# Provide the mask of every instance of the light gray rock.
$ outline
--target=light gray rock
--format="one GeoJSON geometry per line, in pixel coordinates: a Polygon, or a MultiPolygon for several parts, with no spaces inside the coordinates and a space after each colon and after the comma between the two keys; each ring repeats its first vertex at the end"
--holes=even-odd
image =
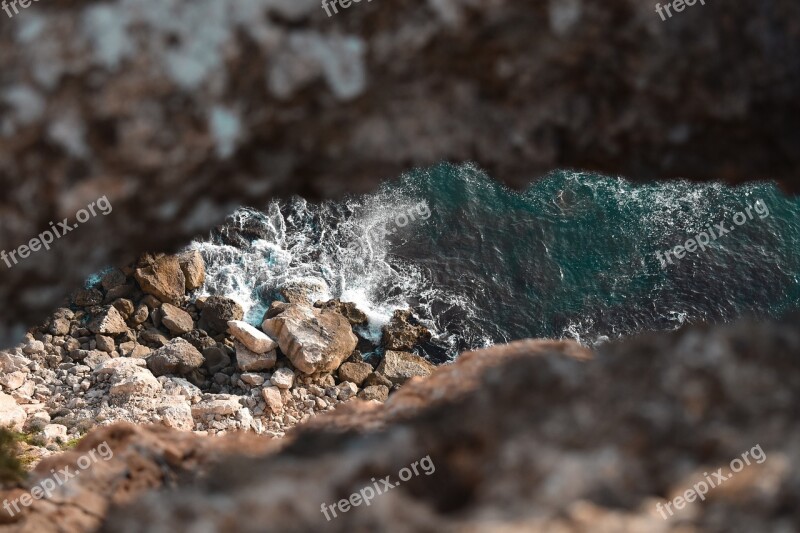
{"type": "Polygon", "coordinates": [[[274,367],[277,359],[277,355],[275,350],[265,353],[256,353],[250,350],[240,342],[237,339],[234,344],[236,352],[237,367],[243,372],[256,372],[270,369],[274,367]]]}
{"type": "Polygon", "coordinates": [[[7,427],[18,431],[22,429],[27,417],[27,416],[23,408],[19,406],[12,396],[0,392],[0,427],[7,427]]]}
{"type": "Polygon", "coordinates": [[[256,354],[261,354],[269,352],[278,347],[278,343],[263,332],[243,321],[234,320],[228,322],[228,329],[230,334],[243,345],[256,354]]]}
{"type": "Polygon", "coordinates": [[[191,407],[191,411],[194,418],[201,417],[208,415],[223,415],[227,416],[236,414],[242,406],[236,396],[220,394],[218,395],[210,395],[211,397],[200,401],[191,407]]]}
{"type": "Polygon", "coordinates": [[[275,371],[272,375],[270,380],[272,384],[279,388],[286,389],[291,388],[294,382],[294,373],[291,369],[287,368],[282,368],[275,371]]]}

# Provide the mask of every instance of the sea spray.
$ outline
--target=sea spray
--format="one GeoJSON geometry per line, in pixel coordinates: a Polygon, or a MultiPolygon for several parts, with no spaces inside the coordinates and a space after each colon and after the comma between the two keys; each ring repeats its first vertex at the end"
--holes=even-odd
{"type": "Polygon", "coordinates": [[[466,349],[528,337],[573,338],[589,344],[643,331],[672,329],[693,321],[729,321],[743,315],[774,316],[797,309],[800,298],[800,200],[786,198],[773,184],[763,183],[738,187],[677,181],[641,185],[595,174],[561,171],[552,173],[519,193],[505,188],[472,165],[441,165],[407,173],[397,181],[384,184],[376,193],[315,205],[301,199],[270,203],[263,211],[240,209],[206,239],[193,243],[207,261],[207,281],[203,292],[229,295],[246,307],[247,319],[256,325],[283,283],[300,280],[325,283],[328,292],[321,297],[356,302],[371,320],[362,334],[375,340],[395,309],[411,307],[450,357],[466,349]],[[663,269],[655,253],[674,246],[719,220],[726,220],[758,199],[768,204],[773,216],[738,228],[734,235],[663,269]],[[398,214],[424,205],[428,214],[401,227],[393,223],[398,214]]]}

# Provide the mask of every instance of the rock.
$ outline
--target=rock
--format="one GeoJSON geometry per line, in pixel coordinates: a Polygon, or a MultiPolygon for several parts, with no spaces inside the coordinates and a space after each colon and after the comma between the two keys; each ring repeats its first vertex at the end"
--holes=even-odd
{"type": "Polygon", "coordinates": [[[63,336],[68,334],[70,330],[70,320],[63,318],[54,318],[51,323],[49,330],[50,333],[55,336],[63,336]]]}
{"type": "Polygon", "coordinates": [[[73,304],[79,307],[88,307],[101,304],[103,300],[103,293],[96,289],[78,289],[72,293],[72,300],[73,304]]]}
{"type": "Polygon", "coordinates": [[[178,260],[185,279],[185,286],[186,292],[200,288],[205,282],[205,264],[201,254],[198,250],[190,250],[177,255],[178,260]]]}
{"type": "Polygon", "coordinates": [[[187,374],[203,365],[204,361],[203,357],[197,349],[184,339],[177,338],[172,340],[166,345],[153,352],[147,359],[147,365],[156,377],[168,374],[187,374]]]}
{"type": "Polygon", "coordinates": [[[251,351],[257,354],[263,354],[274,350],[279,345],[266,334],[245,322],[237,320],[228,321],[228,329],[231,335],[251,351]]]}
{"type": "Polygon", "coordinates": [[[428,329],[418,323],[410,310],[396,310],[389,324],[383,327],[383,336],[382,340],[383,344],[387,350],[402,351],[411,351],[421,340],[428,340],[432,337],[428,329]]]}
{"type": "Polygon", "coordinates": [[[237,339],[234,344],[236,355],[237,367],[244,372],[256,372],[270,369],[274,367],[277,359],[277,355],[275,350],[261,354],[256,353],[250,350],[240,342],[237,339]]]}
{"type": "Polygon", "coordinates": [[[205,331],[196,329],[181,336],[201,352],[207,349],[216,346],[216,341],[208,335],[205,331]]]}
{"type": "Polygon", "coordinates": [[[0,383],[6,390],[11,391],[15,390],[19,388],[25,383],[27,375],[21,371],[16,371],[0,375],[0,383]]]}
{"type": "Polygon", "coordinates": [[[358,391],[358,387],[354,383],[346,381],[339,385],[338,390],[337,398],[341,401],[345,401],[355,396],[358,391]]]}
{"type": "Polygon", "coordinates": [[[387,351],[377,371],[388,379],[394,384],[401,385],[413,377],[418,376],[425,377],[429,376],[436,367],[432,364],[423,358],[411,353],[394,351],[387,351]]]}
{"type": "Polygon", "coordinates": [[[388,398],[390,389],[386,386],[382,385],[373,385],[366,387],[357,394],[358,398],[368,401],[373,400],[381,402],[385,402],[388,398]]]}
{"type": "Polygon", "coordinates": [[[217,395],[210,395],[210,398],[204,399],[191,407],[192,416],[196,418],[208,415],[235,415],[242,407],[237,397],[223,394],[217,395]]]}
{"type": "Polygon", "coordinates": [[[120,313],[126,320],[131,317],[134,313],[135,308],[133,303],[131,300],[124,298],[118,298],[112,304],[120,313]]]}
{"type": "Polygon", "coordinates": [[[261,374],[247,372],[240,375],[240,379],[246,384],[252,386],[261,386],[266,380],[265,376],[261,374]]]}
{"type": "Polygon", "coordinates": [[[36,340],[32,340],[22,347],[22,350],[24,354],[31,355],[44,352],[45,348],[44,343],[40,341],[36,340]]]}
{"type": "Polygon", "coordinates": [[[352,326],[358,326],[367,324],[368,318],[366,314],[358,309],[357,310],[356,303],[342,302],[338,299],[334,299],[326,302],[315,302],[314,307],[334,310],[346,317],[352,326]]]}
{"type": "Polygon", "coordinates": [[[189,431],[194,429],[194,422],[190,403],[184,398],[180,396],[168,396],[162,399],[162,403],[157,407],[157,413],[161,418],[161,422],[164,426],[178,430],[189,431]]]}
{"type": "Polygon", "coordinates": [[[116,335],[129,331],[124,318],[114,306],[105,306],[102,311],[92,318],[87,327],[92,333],[106,335],[116,335]]]}
{"type": "Polygon", "coordinates": [[[275,414],[279,414],[283,412],[283,401],[279,389],[276,387],[264,387],[261,392],[269,412],[275,414]]]}
{"type": "Polygon", "coordinates": [[[377,372],[373,372],[373,373],[369,375],[363,384],[366,388],[372,385],[386,385],[386,387],[391,388],[393,384],[387,377],[382,374],[378,374],[377,372]]]}
{"type": "Polygon", "coordinates": [[[161,378],[165,380],[163,386],[166,394],[171,395],[177,395],[182,396],[189,400],[202,395],[202,392],[200,388],[183,378],[171,376],[167,378],[161,378]]]}
{"type": "Polygon", "coordinates": [[[112,353],[116,348],[113,338],[104,335],[98,334],[95,336],[96,341],[96,345],[98,350],[108,353],[112,353]]]}
{"type": "Polygon", "coordinates": [[[172,255],[166,255],[158,258],[145,258],[144,265],[135,270],[135,278],[144,293],[151,295],[163,302],[175,303],[185,295],[185,278],[177,257],[172,255]]]}
{"type": "Polygon", "coordinates": [[[111,385],[109,392],[111,396],[122,397],[155,397],[161,392],[162,387],[159,381],[155,378],[151,372],[146,369],[139,369],[141,370],[122,373],[112,374],[111,385]]]}
{"type": "Polygon", "coordinates": [[[244,312],[241,306],[232,299],[220,296],[211,296],[206,300],[201,313],[202,329],[206,329],[213,333],[226,333],[228,329],[228,322],[242,320],[244,316],[244,312]]]}
{"type": "Polygon", "coordinates": [[[0,392],[0,427],[7,427],[13,430],[21,430],[26,420],[27,416],[23,408],[19,406],[12,396],[4,393],[0,392]]]}
{"type": "Polygon", "coordinates": [[[277,301],[273,301],[264,316],[262,320],[262,325],[265,320],[276,317],[280,314],[292,305],[285,302],[277,301]]]}
{"type": "Polygon", "coordinates": [[[284,285],[279,291],[282,297],[290,304],[298,304],[307,306],[311,306],[314,301],[328,293],[329,289],[327,285],[323,280],[313,279],[307,279],[305,280],[291,281],[284,285]]]}
{"type": "Polygon", "coordinates": [[[338,372],[339,379],[342,381],[348,381],[354,383],[359,386],[361,386],[368,376],[372,373],[373,369],[371,365],[367,363],[361,363],[345,362],[339,367],[338,372]]]}
{"type": "Polygon", "coordinates": [[[175,335],[182,335],[193,330],[194,324],[191,316],[185,311],[169,303],[163,303],[160,309],[161,313],[161,323],[175,335]]]}
{"type": "Polygon", "coordinates": [[[116,268],[111,268],[102,275],[101,280],[101,285],[105,291],[109,291],[117,287],[124,285],[127,281],[126,275],[120,270],[116,268]]]}
{"type": "Polygon", "coordinates": [[[52,443],[65,443],[68,439],[68,429],[66,426],[59,424],[47,424],[41,431],[41,436],[44,441],[49,444],[52,443]]]}
{"type": "Polygon", "coordinates": [[[358,341],[347,319],[335,311],[296,305],[290,305],[278,316],[264,321],[262,328],[268,335],[277,339],[281,350],[298,370],[307,374],[318,372],[333,372],[353,351],[358,341]]]}
{"type": "Polygon", "coordinates": [[[231,360],[226,351],[218,347],[214,346],[203,350],[204,364],[207,369],[213,374],[231,365],[231,360]]]}
{"type": "Polygon", "coordinates": [[[138,338],[140,343],[150,346],[161,347],[167,344],[170,341],[160,331],[151,327],[143,330],[139,333],[138,338]]]}
{"type": "Polygon", "coordinates": [[[134,325],[138,325],[142,324],[147,321],[150,312],[148,306],[144,304],[139,304],[136,308],[135,312],[129,317],[131,321],[134,325]]]}
{"type": "Polygon", "coordinates": [[[291,388],[294,382],[294,373],[291,369],[287,368],[280,368],[275,371],[272,375],[270,380],[272,384],[279,388],[283,389],[287,389],[291,388]]]}
{"type": "Polygon", "coordinates": [[[89,350],[82,359],[81,363],[93,369],[112,357],[107,353],[99,350],[89,350]]]}

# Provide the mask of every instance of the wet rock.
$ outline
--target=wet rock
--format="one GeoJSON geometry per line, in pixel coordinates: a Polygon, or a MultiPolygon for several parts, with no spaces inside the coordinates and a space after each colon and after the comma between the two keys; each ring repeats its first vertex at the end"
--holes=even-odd
{"type": "Polygon", "coordinates": [[[295,368],[307,374],[318,372],[333,372],[353,351],[358,341],[347,319],[337,312],[298,305],[290,305],[278,316],[264,321],[262,328],[267,334],[278,340],[281,351],[289,358],[295,368]]]}
{"type": "Polygon", "coordinates": [[[421,341],[430,339],[431,335],[428,329],[418,323],[410,310],[396,310],[390,322],[382,329],[383,335],[382,342],[387,350],[402,351],[410,351],[421,341]]]}
{"type": "Polygon", "coordinates": [[[355,303],[346,302],[342,302],[338,299],[334,299],[326,302],[315,302],[314,307],[325,309],[331,309],[336,311],[346,317],[352,326],[361,326],[367,324],[368,320],[367,315],[357,308],[355,303]]]}
{"type": "Polygon", "coordinates": [[[197,349],[184,339],[177,338],[170,341],[168,344],[152,353],[147,359],[147,365],[156,377],[168,374],[187,374],[203,365],[204,361],[203,357],[197,349]]]}
{"type": "Polygon", "coordinates": [[[298,304],[306,306],[310,306],[321,296],[327,293],[329,289],[326,283],[322,280],[299,280],[290,282],[281,287],[279,292],[286,301],[291,304],[298,304]]]}
{"type": "Polygon", "coordinates": [[[220,296],[210,296],[205,302],[202,307],[200,328],[216,334],[228,332],[228,322],[242,320],[244,316],[244,312],[241,306],[232,299],[220,296]]]}
{"type": "Polygon", "coordinates": [[[412,353],[393,351],[387,351],[377,371],[391,381],[394,385],[401,385],[413,377],[419,376],[424,377],[428,377],[436,367],[425,359],[412,353]]]}
{"type": "Polygon", "coordinates": [[[151,295],[163,302],[176,303],[185,295],[185,278],[177,257],[172,255],[166,255],[156,258],[147,257],[143,258],[143,265],[136,269],[135,278],[144,293],[151,295]]]}

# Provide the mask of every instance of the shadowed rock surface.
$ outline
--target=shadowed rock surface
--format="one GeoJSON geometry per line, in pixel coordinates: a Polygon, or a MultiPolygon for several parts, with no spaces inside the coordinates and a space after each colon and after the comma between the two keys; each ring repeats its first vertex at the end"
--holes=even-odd
{"type": "Polygon", "coordinates": [[[115,1],[111,2],[36,3],[0,25],[0,247],[10,252],[66,217],[74,222],[77,211],[104,195],[113,205],[112,213],[94,218],[9,269],[0,264],[0,345],[19,339],[26,327],[41,320],[83,277],[103,267],[126,264],[145,250],[171,251],[220,221],[242,203],[261,207],[267,199],[298,193],[310,199],[366,190],[408,168],[447,160],[476,162],[495,178],[519,186],[555,168],[572,167],[617,173],[636,179],[683,177],[731,181],[777,178],[793,190],[799,164],[797,123],[800,62],[800,5],[793,0],[749,0],[732,4],[696,5],[663,23],[648,2],[570,0],[532,3],[464,0],[409,0],[356,4],[331,18],[312,0],[115,1]]]}

